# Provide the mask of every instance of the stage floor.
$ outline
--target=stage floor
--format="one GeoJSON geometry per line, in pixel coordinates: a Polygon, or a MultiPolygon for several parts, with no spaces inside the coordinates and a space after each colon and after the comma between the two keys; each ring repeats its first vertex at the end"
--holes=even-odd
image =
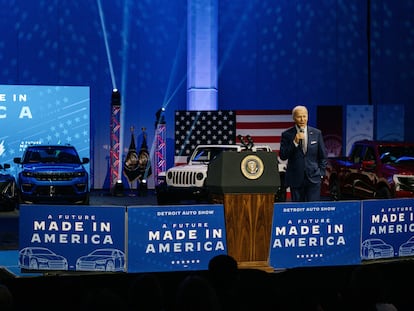
{"type": "Polygon", "coordinates": [[[121,206],[142,205],[157,205],[157,200],[155,190],[149,189],[145,195],[141,195],[135,190],[125,190],[122,196],[118,196],[112,195],[110,192],[101,190],[95,190],[91,192],[90,201],[90,205],[117,205],[121,206]]]}

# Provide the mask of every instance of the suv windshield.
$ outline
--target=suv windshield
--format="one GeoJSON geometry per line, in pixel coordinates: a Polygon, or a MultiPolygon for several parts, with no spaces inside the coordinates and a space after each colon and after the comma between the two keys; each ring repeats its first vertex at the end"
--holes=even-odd
{"type": "Polygon", "coordinates": [[[80,159],[75,149],[73,148],[62,146],[62,148],[43,146],[38,146],[34,147],[29,147],[25,153],[23,160],[23,164],[30,163],[66,163],[81,164],[80,159]]]}
{"type": "Polygon", "coordinates": [[[406,145],[408,146],[382,146],[378,149],[382,163],[400,163],[404,161],[405,162],[414,162],[414,146],[410,146],[406,145]]]}
{"type": "Polygon", "coordinates": [[[207,147],[209,148],[202,148],[198,149],[197,153],[194,155],[193,160],[194,161],[207,162],[207,163],[216,158],[220,153],[224,151],[237,150],[237,146],[236,148],[228,147],[215,147],[217,148],[211,147],[207,147]]]}

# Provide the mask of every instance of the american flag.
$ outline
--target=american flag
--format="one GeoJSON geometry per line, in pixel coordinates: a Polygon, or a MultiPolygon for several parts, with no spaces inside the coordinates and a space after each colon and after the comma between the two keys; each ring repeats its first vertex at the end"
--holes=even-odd
{"type": "Polygon", "coordinates": [[[204,144],[240,144],[239,135],[244,137],[250,135],[255,145],[269,145],[275,152],[279,153],[281,133],[294,124],[290,110],[217,110],[215,111],[176,111],[175,116],[175,156],[174,161],[175,165],[185,164],[187,160],[197,145],[204,144]]]}

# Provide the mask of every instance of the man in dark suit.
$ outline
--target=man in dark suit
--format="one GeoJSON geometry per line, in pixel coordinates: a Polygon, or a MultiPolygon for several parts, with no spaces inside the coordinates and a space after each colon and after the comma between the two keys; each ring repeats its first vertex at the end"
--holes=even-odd
{"type": "Polygon", "coordinates": [[[295,106],[292,111],[292,115],[295,125],[283,132],[281,137],[280,154],[281,160],[287,160],[287,166],[285,176],[285,186],[290,188],[292,202],[316,201],[320,200],[320,194],[321,180],[325,174],[327,162],[327,156],[322,134],[320,130],[316,128],[308,126],[308,109],[304,106],[295,106]]]}

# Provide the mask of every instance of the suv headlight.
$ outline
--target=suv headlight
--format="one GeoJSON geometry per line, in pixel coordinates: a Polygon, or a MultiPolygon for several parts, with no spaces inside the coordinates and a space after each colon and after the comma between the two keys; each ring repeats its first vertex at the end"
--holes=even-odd
{"type": "Polygon", "coordinates": [[[414,176],[412,175],[399,175],[395,174],[394,176],[393,174],[393,179],[395,186],[395,190],[398,191],[414,191],[414,176]]]}

